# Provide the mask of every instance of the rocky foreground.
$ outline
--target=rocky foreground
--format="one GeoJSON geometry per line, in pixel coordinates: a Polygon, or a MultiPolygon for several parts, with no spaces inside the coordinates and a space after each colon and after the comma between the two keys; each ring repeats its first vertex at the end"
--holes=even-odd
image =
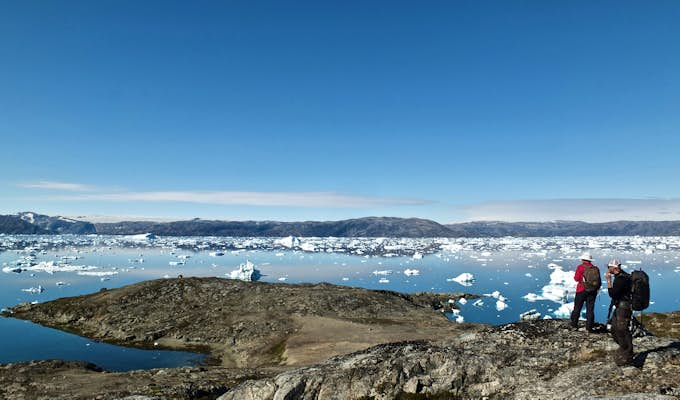
{"type": "MultiPolygon", "coordinates": [[[[680,340],[650,336],[635,339],[635,366],[617,367],[612,360],[616,346],[608,335],[569,330],[566,321],[550,320],[523,322],[496,327],[450,323],[438,309],[448,304],[449,295],[411,295],[327,285],[290,285],[238,282],[212,278],[194,278],[145,282],[109,291],[34,305],[21,305],[10,311],[14,316],[73,331],[97,339],[145,347],[157,342],[171,348],[191,349],[197,346],[210,352],[217,363],[208,366],[119,373],[102,371],[91,364],[53,360],[0,365],[0,398],[25,399],[268,399],[576,399],[588,398],[665,399],[680,398],[680,340]]],[[[666,326],[674,326],[674,315],[663,317],[666,326]]],[[[657,316],[649,315],[645,321],[652,325],[657,316]]]]}

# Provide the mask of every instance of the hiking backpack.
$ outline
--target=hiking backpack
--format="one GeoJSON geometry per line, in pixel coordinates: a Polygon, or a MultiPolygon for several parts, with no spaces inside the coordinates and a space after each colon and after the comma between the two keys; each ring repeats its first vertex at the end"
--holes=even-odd
{"type": "Polygon", "coordinates": [[[647,274],[641,270],[636,270],[631,273],[631,306],[634,311],[641,311],[645,309],[649,306],[650,296],[649,278],[647,274]]]}
{"type": "Polygon", "coordinates": [[[600,289],[601,285],[601,278],[599,269],[595,266],[585,265],[585,269],[583,277],[583,283],[586,290],[592,291],[596,291],[600,289]]]}

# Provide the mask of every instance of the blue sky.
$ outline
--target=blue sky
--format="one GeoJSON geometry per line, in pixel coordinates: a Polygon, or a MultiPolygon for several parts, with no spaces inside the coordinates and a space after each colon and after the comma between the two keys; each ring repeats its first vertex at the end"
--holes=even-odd
{"type": "Polygon", "coordinates": [[[485,219],[516,221],[571,219],[598,221],[622,219],[680,220],[680,111],[680,2],[674,1],[501,1],[356,2],[162,1],[0,1],[0,214],[29,210],[50,214],[95,216],[280,220],[334,220],[372,215],[429,218],[443,223],[485,219]]]}

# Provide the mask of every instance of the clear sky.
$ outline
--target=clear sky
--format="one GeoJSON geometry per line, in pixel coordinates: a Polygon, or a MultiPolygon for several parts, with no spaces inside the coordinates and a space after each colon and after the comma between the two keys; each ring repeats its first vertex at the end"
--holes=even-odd
{"type": "Polygon", "coordinates": [[[680,220],[680,2],[676,1],[266,1],[0,1],[0,214],[31,210],[52,215],[279,220],[334,220],[366,216],[421,217],[444,223],[485,219],[516,221],[568,219],[595,221],[623,219],[680,220]]]}

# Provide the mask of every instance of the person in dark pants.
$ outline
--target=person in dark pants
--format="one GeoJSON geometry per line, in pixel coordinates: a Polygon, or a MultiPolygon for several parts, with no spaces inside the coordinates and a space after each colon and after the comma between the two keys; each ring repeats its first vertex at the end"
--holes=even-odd
{"type": "Polygon", "coordinates": [[[592,257],[589,252],[585,252],[580,256],[581,263],[577,268],[575,273],[574,280],[577,281],[576,293],[574,303],[574,308],[571,315],[571,327],[575,329],[578,327],[578,322],[584,302],[586,306],[586,330],[589,332],[593,332],[594,324],[594,308],[598,290],[586,290],[584,283],[584,275],[586,268],[593,268],[597,269],[597,267],[592,264],[592,257]]]}
{"type": "Polygon", "coordinates": [[[609,294],[612,304],[615,308],[611,322],[611,331],[613,339],[619,346],[615,359],[616,364],[620,366],[632,364],[633,358],[633,350],[632,335],[629,328],[632,315],[632,309],[630,300],[632,283],[631,282],[630,275],[621,269],[621,263],[617,260],[611,260],[608,265],[608,270],[605,274],[609,294]],[[616,278],[612,284],[612,275],[616,278]]]}

